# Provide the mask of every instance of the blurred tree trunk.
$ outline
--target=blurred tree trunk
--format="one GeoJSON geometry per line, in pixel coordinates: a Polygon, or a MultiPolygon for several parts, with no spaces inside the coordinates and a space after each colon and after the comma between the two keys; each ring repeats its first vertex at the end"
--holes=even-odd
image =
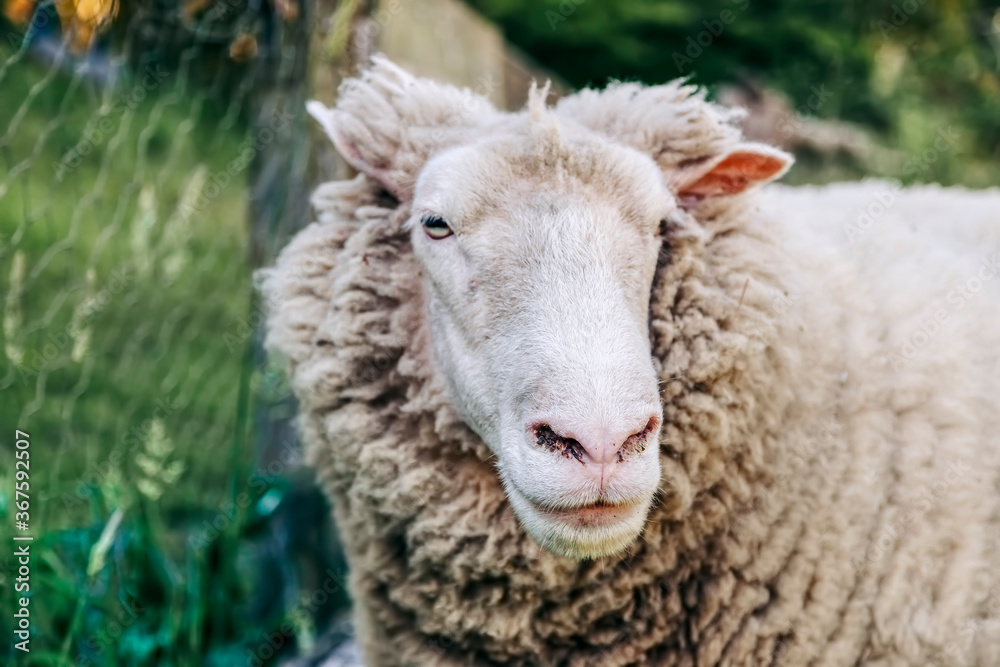
{"type": "MultiPolygon", "coordinates": [[[[253,99],[254,114],[250,133],[256,152],[249,175],[251,198],[249,205],[251,262],[254,269],[273,265],[277,255],[293,235],[313,220],[309,198],[317,182],[343,176],[344,166],[306,112],[306,101],[312,97],[313,73],[320,70],[338,73],[339,58],[327,59],[319,69],[317,48],[338,4],[332,0],[301,0],[295,17],[283,20],[271,5],[271,30],[263,33],[253,99]]],[[[343,555],[333,527],[331,514],[309,471],[301,467],[302,447],[294,428],[297,405],[279,365],[269,360],[263,348],[265,304],[257,302],[250,316],[255,328],[253,344],[253,439],[258,469],[269,476],[282,478],[278,505],[269,516],[267,558],[262,560],[254,606],[262,617],[293,600],[303,590],[314,590],[330,572],[344,572],[343,555]]],[[[347,600],[333,598],[317,613],[317,621],[326,623],[347,600]]]]}
{"type": "MultiPolygon", "coordinates": [[[[295,17],[287,20],[270,6],[266,8],[268,30],[261,32],[253,96],[250,135],[256,153],[250,169],[249,180],[251,196],[249,206],[251,263],[254,268],[272,265],[279,250],[309,220],[308,199],[311,187],[306,176],[309,156],[309,143],[305,129],[308,123],[305,107],[307,96],[308,42],[311,24],[315,23],[313,2],[302,2],[295,17]]],[[[254,308],[251,319],[256,329],[253,362],[259,373],[255,396],[255,447],[259,467],[263,470],[289,456],[288,450],[296,448],[296,438],[291,421],[296,409],[294,400],[283,386],[279,374],[268,367],[263,347],[263,303],[254,308]]]]}

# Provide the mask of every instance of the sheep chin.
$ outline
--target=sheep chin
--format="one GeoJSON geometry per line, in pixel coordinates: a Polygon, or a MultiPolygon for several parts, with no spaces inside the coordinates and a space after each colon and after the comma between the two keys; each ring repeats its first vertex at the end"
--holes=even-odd
{"type": "Polygon", "coordinates": [[[644,527],[651,503],[651,498],[621,508],[621,515],[612,521],[601,521],[596,525],[588,525],[582,521],[574,520],[572,512],[567,510],[556,512],[546,511],[534,504],[512,484],[506,484],[508,497],[515,512],[527,532],[546,550],[558,556],[576,560],[590,560],[620,554],[636,541],[644,527]]]}

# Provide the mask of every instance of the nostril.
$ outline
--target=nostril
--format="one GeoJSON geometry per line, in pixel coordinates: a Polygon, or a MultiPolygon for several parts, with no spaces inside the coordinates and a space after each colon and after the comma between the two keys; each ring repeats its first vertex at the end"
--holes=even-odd
{"type": "Polygon", "coordinates": [[[577,440],[560,436],[547,424],[540,424],[533,429],[537,444],[552,452],[560,454],[568,458],[571,457],[582,463],[584,462],[584,448],[577,440]]]}
{"type": "Polygon", "coordinates": [[[537,445],[546,450],[577,461],[586,465],[590,463],[605,465],[624,461],[639,455],[647,449],[660,425],[661,419],[658,415],[652,415],[640,430],[629,433],[636,426],[634,421],[631,428],[626,427],[616,431],[602,426],[569,430],[555,430],[549,422],[538,422],[530,428],[529,432],[537,445]]]}
{"type": "Polygon", "coordinates": [[[654,416],[650,418],[644,428],[626,438],[618,452],[617,457],[618,462],[623,462],[628,458],[638,455],[644,452],[649,443],[651,434],[660,426],[660,419],[654,416]]]}

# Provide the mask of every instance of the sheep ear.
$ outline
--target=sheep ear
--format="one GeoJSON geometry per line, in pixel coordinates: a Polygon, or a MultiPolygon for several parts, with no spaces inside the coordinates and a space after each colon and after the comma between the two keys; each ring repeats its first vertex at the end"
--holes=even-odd
{"type": "Polygon", "coordinates": [[[360,172],[364,173],[373,179],[394,196],[401,200],[407,200],[405,192],[396,181],[390,170],[380,166],[374,161],[370,159],[375,156],[365,155],[351,136],[341,130],[338,123],[337,110],[328,108],[320,102],[313,100],[306,103],[307,112],[317,120],[340,154],[349,165],[360,172]]]}
{"type": "Polygon", "coordinates": [[[307,110],[321,125],[340,153],[349,164],[375,181],[402,202],[412,199],[414,182],[427,160],[441,150],[474,140],[482,126],[496,117],[499,113],[485,98],[468,90],[415,77],[381,56],[374,56],[370,67],[358,77],[345,80],[339,88],[337,106],[331,109],[316,101],[307,103],[307,110]]]}
{"type": "Polygon", "coordinates": [[[792,156],[778,149],[760,143],[741,143],[728,152],[714,158],[678,168],[668,179],[675,187],[678,195],[683,200],[699,200],[709,197],[739,194],[755,186],[774,180],[786,172],[794,161],[792,156]]]}
{"type": "Polygon", "coordinates": [[[707,197],[738,193],[778,177],[792,164],[792,156],[767,145],[742,141],[739,124],[747,113],[743,109],[729,108],[707,101],[704,91],[681,79],[648,88],[636,83],[612,83],[604,91],[584,90],[562,99],[556,106],[557,112],[591,129],[651,156],[661,169],[671,189],[684,202],[695,202],[707,197]]]}

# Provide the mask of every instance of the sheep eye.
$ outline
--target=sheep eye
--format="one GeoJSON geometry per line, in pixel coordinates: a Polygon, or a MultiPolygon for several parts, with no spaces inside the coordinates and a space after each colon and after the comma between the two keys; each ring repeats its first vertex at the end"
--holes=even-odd
{"type": "Polygon", "coordinates": [[[447,223],[441,218],[437,216],[427,216],[422,219],[423,226],[427,235],[433,239],[443,239],[453,234],[453,232],[447,223]]]}

